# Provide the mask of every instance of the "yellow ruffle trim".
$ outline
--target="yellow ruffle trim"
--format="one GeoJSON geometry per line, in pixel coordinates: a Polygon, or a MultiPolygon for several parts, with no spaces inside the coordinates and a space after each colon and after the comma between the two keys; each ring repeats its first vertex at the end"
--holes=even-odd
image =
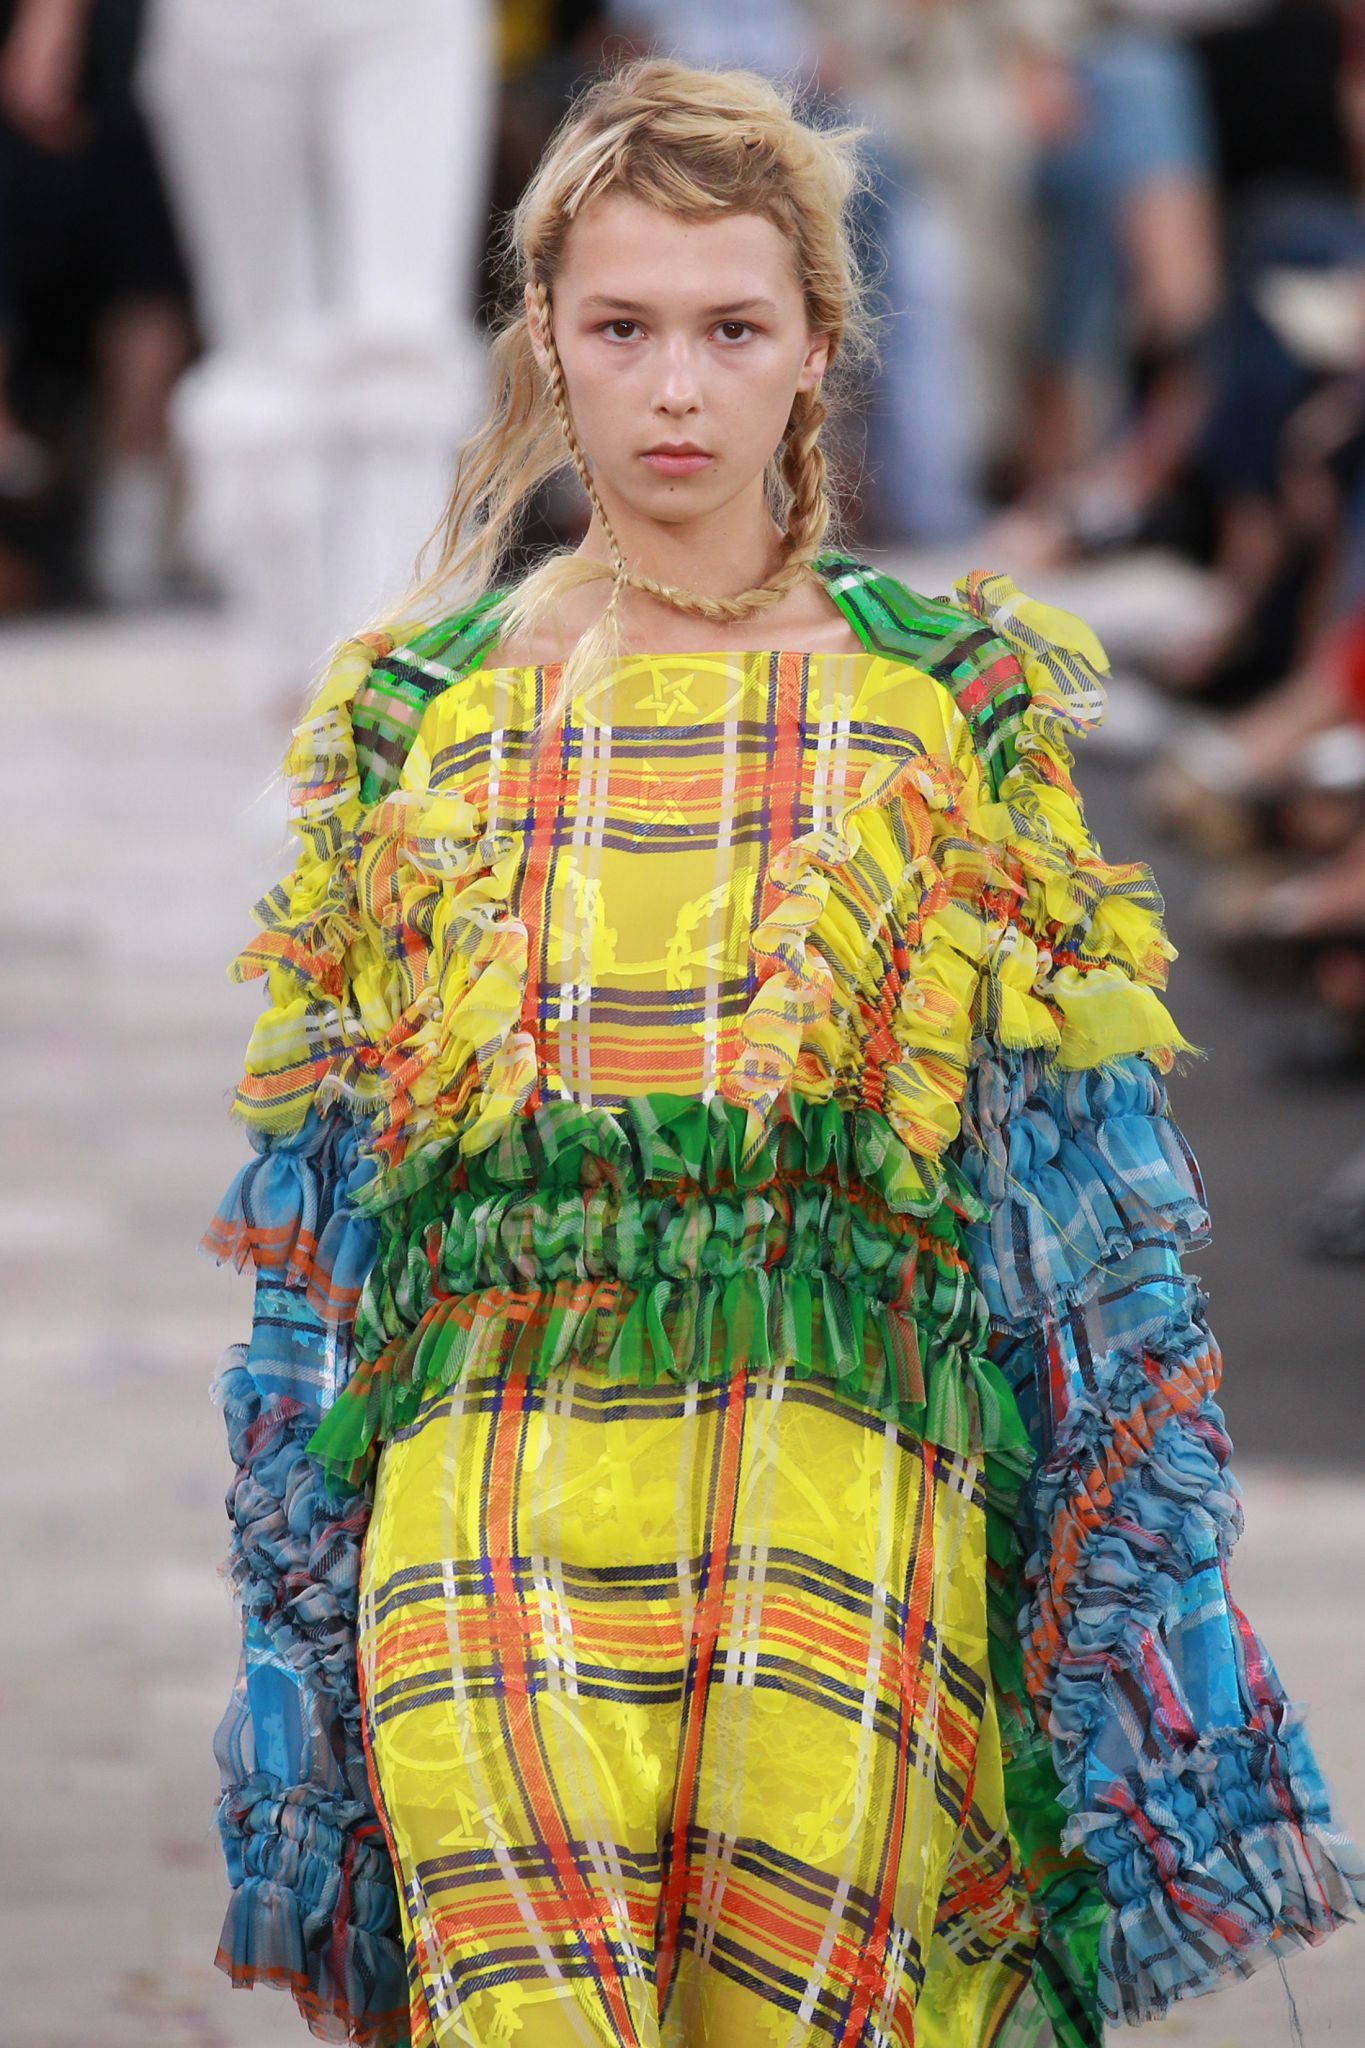
{"type": "Polygon", "coordinates": [[[268,1133],[296,1131],[312,1105],[343,1097],[358,1114],[377,1104],[375,1043],[392,1020],[389,1002],[380,995],[394,978],[359,910],[355,854],[363,810],[351,715],[354,698],[392,642],[377,632],[350,640],[338,650],[295,733],[284,762],[299,849],[293,872],[254,907],[261,934],[243,949],[228,971],[236,982],[265,978],[269,1003],[253,1029],[234,1106],[245,1122],[268,1133]]]}
{"type": "Polygon", "coordinates": [[[923,753],[893,764],[875,763],[830,825],[799,836],[774,856],[767,877],[776,898],[752,936],[759,985],[741,1025],[742,1051],[720,1086],[721,1096],[747,1107],[745,1154],[755,1155],[784,1090],[815,1100],[837,1095],[882,1111],[913,1154],[933,1161],[957,1132],[971,1042],[971,1000],[990,933],[980,909],[987,890],[1008,887],[1008,877],[992,849],[968,829],[972,799],[955,764],[923,753]]]}
{"type": "MultiPolygon", "coordinates": [[[[1017,654],[1031,695],[1012,731],[1012,762],[992,798],[960,713],[943,704],[950,755],[918,750],[873,766],[834,819],[780,849],[770,864],[768,905],[751,941],[758,980],[721,1095],[746,1108],[746,1152],[756,1154],[785,1093],[880,1111],[934,1186],[940,1156],[960,1130],[961,1103],[975,1038],[1044,1051],[1074,1069],[1141,1052],[1165,1069],[1187,1045],[1158,995],[1174,953],[1162,930],[1160,898],[1147,868],[1106,864],[1085,826],[1066,741],[1102,716],[1104,653],[1082,622],[1024,597],[1007,578],[974,571],[955,594],[1017,654]]],[[[361,803],[350,707],[388,641],[378,633],[346,643],[335,659],[286,756],[300,848],[293,874],[256,907],[262,931],[232,967],[239,980],[265,975],[270,1001],[252,1036],[236,1108],[263,1132],[295,1131],[311,1108],[337,1102],[369,1121],[381,1169],[434,1142],[455,1139],[471,1154],[489,1146],[536,1095],[536,1043],[520,1026],[528,974],[528,931],[509,908],[523,847],[511,834],[491,832],[477,785],[455,793],[404,786],[368,808],[361,803]]]]}
{"type": "Polygon", "coordinates": [[[1106,864],[1089,833],[1071,776],[1067,740],[1103,717],[1106,658],[1091,629],[1070,615],[1027,598],[1004,576],[975,572],[957,586],[958,601],[1001,636],[1019,661],[1031,697],[1012,734],[1016,759],[991,800],[978,774],[930,757],[874,769],[831,825],[799,837],[773,859],[768,879],[780,894],[753,936],[760,984],[742,1026],[744,1049],[720,1091],[749,1109],[745,1148],[754,1153],[783,1090],[820,1100],[832,1094],[882,1110],[905,1145],[931,1169],[960,1128],[961,1102],[974,1039],[979,1033],[1010,1049],[1042,1049],[1067,1068],[1088,1068],[1143,1052],[1164,1070],[1188,1045],[1158,995],[1176,952],[1164,935],[1161,898],[1146,866],[1106,864]]]}
{"type": "Polygon", "coordinates": [[[534,1042],[516,1028],[526,985],[527,933],[508,907],[521,849],[511,834],[488,834],[486,821],[466,797],[401,789],[368,808],[361,803],[350,708],[377,660],[393,645],[382,633],[351,640],[339,651],[295,734],[285,761],[300,848],[293,874],[255,908],[262,932],[232,964],[234,979],[266,978],[269,1001],[253,1032],[235,1107],[247,1123],[273,1134],[297,1129],[310,1109],[339,1101],[372,1124],[375,1154],[391,1161],[421,1143],[458,1135],[466,1151],[490,1144],[531,1095],[537,1078],[534,1042]]]}
{"type": "Polygon", "coordinates": [[[1193,1051],[1158,996],[1177,952],[1164,932],[1162,898],[1147,865],[1106,863],[1089,831],[1073,780],[1068,742],[1104,717],[1107,659],[1091,629],[1072,615],[1028,598],[1006,576],[977,570],[958,583],[955,593],[964,606],[1005,641],[1019,660],[1031,697],[1014,733],[1017,762],[1004,777],[984,828],[1017,865],[1024,892],[1015,920],[1040,947],[1040,969],[1033,992],[1056,1015],[1056,1058],[1063,1068],[1087,1069],[1129,1054],[1144,1053],[1166,1071],[1178,1053],[1193,1051]]]}

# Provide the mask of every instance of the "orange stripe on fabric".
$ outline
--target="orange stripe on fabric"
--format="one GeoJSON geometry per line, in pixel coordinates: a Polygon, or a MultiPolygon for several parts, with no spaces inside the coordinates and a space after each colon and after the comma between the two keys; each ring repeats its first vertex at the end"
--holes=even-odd
{"type": "Polygon", "coordinates": [[[872,2000],[881,1983],[881,1960],[894,1903],[905,1824],[911,1746],[918,1729],[922,1684],[922,1647],[931,1602],[934,1565],[935,1447],[922,1443],[919,1452],[921,1479],[917,1503],[910,1599],[897,1667],[900,1699],[904,1702],[902,1723],[897,1745],[895,1788],[891,1804],[891,1824],[884,1850],[883,1877],[874,1922],[854,1973],[855,1989],[848,2016],[832,2048],[858,2048],[872,2000]]]}
{"type": "MultiPolygon", "coordinates": [[[[800,727],[804,657],[796,653],[779,658],[775,692],[775,730],[766,785],[772,832],[767,864],[770,869],[773,857],[793,839],[795,798],[801,786],[802,766],[800,727]]],[[[766,918],[788,892],[771,881],[765,872],[761,918],[766,918]]]]}
{"type": "Polygon", "coordinates": [[[665,1027],[680,1031],[684,1029],[696,1032],[697,1047],[687,1044],[671,1049],[654,1031],[647,1019],[643,1019],[634,1037],[605,1033],[600,1026],[595,1026],[593,1034],[594,1080],[599,1083],[593,1099],[600,1099],[605,1091],[600,1084],[604,1074],[603,1054],[614,1053],[622,1063],[619,1072],[621,1076],[646,1085],[638,1092],[659,1092],[658,1075],[694,1063],[698,1055],[702,1031],[702,1025],[665,1027]],[[648,1071],[642,1072],[641,1033],[648,1033],[648,1071]]]}
{"type": "MultiPolygon", "coordinates": [[[[559,750],[553,736],[549,736],[535,759],[525,803],[531,822],[519,893],[519,910],[529,936],[526,982],[521,1021],[523,1030],[536,1035],[540,993],[540,967],[542,936],[546,928],[553,845],[564,796],[563,779],[559,750]]],[[[558,686],[562,665],[557,663],[544,669],[544,687],[547,698],[558,686]]],[[[544,1050],[537,1056],[543,1072],[544,1050]]]]}
{"type": "MultiPolygon", "coordinates": [[[[732,1926],[746,1944],[751,1943],[755,1933],[765,1936],[773,1953],[809,1967],[812,1962],[825,1926],[825,1914],[816,1912],[803,1917],[785,1903],[780,1908],[760,1891],[731,1875],[727,1880],[718,1924],[732,1926]]],[[[861,1940],[842,1930],[835,1936],[825,1968],[832,1974],[846,1978],[855,1970],[862,1948],[861,1940]]],[[[697,1871],[698,1887],[704,1874],[697,1871]]]]}
{"type": "MultiPolygon", "coordinates": [[[[362,1653],[355,1659],[360,1723],[366,1773],[374,1809],[379,1821],[393,1870],[397,1872],[401,1869],[393,1830],[384,1800],[373,1749],[373,1732],[366,1681],[366,1660],[362,1653]]],[[[411,1994],[409,2013],[410,2027],[414,2043],[422,2037],[426,2023],[425,2002],[415,1989],[411,1994]]]]}
{"type": "Polygon", "coordinates": [[[810,1614],[797,1603],[768,1595],[763,1601],[762,1649],[782,1645],[807,1659],[817,1655],[840,1671],[861,1677],[865,1669],[867,1654],[867,1635],[828,1623],[814,1623],[810,1614]]]}
{"type": "Polygon", "coordinates": [[[690,1676],[671,1821],[672,1856],[660,1914],[661,1929],[656,1952],[657,2001],[663,2011],[677,1966],[677,1947],[687,1884],[686,1833],[695,1797],[702,1735],[719,1628],[729,1550],[733,1538],[746,1402],[747,1367],[740,1363],[729,1380],[721,1428],[705,1592],[693,1616],[693,1642],[697,1647],[696,1662],[690,1676]]]}
{"type": "Polygon", "coordinates": [[[1025,1675],[1029,1692],[1036,1700],[1045,1693],[1051,1672],[1062,1653],[1061,1623],[1070,1611],[1068,1591],[1086,1541],[1113,1513],[1113,1492],[1128,1472],[1148,1456],[1154,1436],[1169,1420],[1193,1415],[1219,1384],[1220,1354],[1210,1349],[1167,1378],[1156,1378],[1157,1361],[1147,1360],[1153,1389],[1147,1403],[1114,1424],[1111,1439],[1101,1447],[1101,1461],[1078,1477],[1064,1515],[1058,1517],[1052,1532],[1052,1558],[1037,1617],[1025,1653],[1025,1675]]]}
{"type": "MultiPolygon", "coordinates": [[[[397,1662],[407,1676],[409,1665],[429,1657],[439,1671],[449,1676],[449,1640],[445,1619],[425,1615],[383,1624],[382,1643],[375,1660],[377,1678],[383,1666],[397,1662]]],[[[571,1599],[564,1604],[569,1620],[591,1623],[596,1644],[620,1652],[658,1648],[658,1661],[666,1667],[678,1665],[682,1657],[681,1640],[659,1649],[657,1621],[646,1613],[637,1619],[604,1620],[598,1605],[571,1599]]],[[[495,1627],[487,1616],[487,1602],[472,1588],[466,1597],[471,1611],[461,1617],[461,1641],[466,1648],[487,1648],[497,1641],[495,1627]]],[[[443,1601],[442,1591],[434,1588],[424,1605],[443,1601]]],[[[429,1674],[423,1674],[422,1683],[429,1683],[429,1674]]]]}
{"type": "Polygon", "coordinates": [[[556,1791],[540,1750],[526,1682],[526,1643],[532,1622],[519,1597],[511,1564],[514,1516],[518,1505],[516,1480],[521,1458],[529,1381],[524,1370],[512,1370],[505,1383],[503,1399],[492,1421],[493,1453],[484,1517],[485,1557],[492,1583],[492,1602],[500,1645],[498,1654],[507,1704],[507,1729],[517,1771],[526,1786],[530,1810],[527,1818],[543,1839],[567,1899],[593,1955],[609,2017],[621,2043],[634,2039],[633,2023],[621,1980],[603,1931],[601,1909],[577,1869],[556,1791]]]}

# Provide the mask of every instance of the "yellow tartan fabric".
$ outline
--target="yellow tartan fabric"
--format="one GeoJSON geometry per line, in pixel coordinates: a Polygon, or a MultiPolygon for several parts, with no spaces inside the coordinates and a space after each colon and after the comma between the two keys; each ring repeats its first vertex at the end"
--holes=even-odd
{"type": "Polygon", "coordinates": [[[364,803],[349,715],[380,649],[360,640],[342,649],[290,752],[302,852],[294,874],[256,908],[264,932],[238,957],[237,975],[267,977],[270,1001],[253,1031],[235,1107],[257,1131],[277,1136],[337,1103],[369,1123],[368,1147],[384,1175],[453,1138],[467,1157],[488,1151],[527,1108],[564,1100],[609,1111],[641,1093],[724,1099],[746,1110],[745,1161],[755,1158],[785,1098],[857,1106],[884,1118],[931,1208],[943,1153],[959,1132],[975,1014],[1010,1048],[1044,1048],[1068,1068],[1142,1049],[1164,1065],[1184,1042],[1157,996],[1171,953],[1146,871],[1106,866],[1085,833],[1049,704],[1022,719],[1018,762],[991,798],[968,722],[946,685],[899,658],[778,652],[627,657],[576,699],[543,746],[533,738],[554,670],[477,668],[441,690],[441,664],[399,648],[385,658],[437,685],[391,793],[364,803]],[[1061,924],[1074,941],[1056,953],[1029,935],[1061,924]]]}
{"type": "MultiPolygon", "coordinates": [[[[831,961],[808,954],[805,942],[818,919],[837,920],[846,967],[866,972],[886,901],[906,879],[900,792],[923,804],[905,769],[917,765],[945,813],[975,766],[967,730],[943,687],[884,657],[771,654],[631,657],[573,705],[564,736],[535,754],[527,738],[545,690],[542,670],[478,671],[434,700],[423,720],[390,811],[413,889],[438,879],[458,901],[467,889],[454,849],[461,835],[479,835],[485,860],[512,851],[513,867],[498,895],[519,945],[520,1027],[533,1039],[543,1092],[610,1107],[646,1091],[770,1101],[803,1051],[802,1093],[828,1095],[842,1057],[837,1029],[828,1021],[831,961]]],[[[984,847],[958,878],[958,894],[973,900],[992,869],[984,847]]],[[[925,811],[923,857],[940,837],[925,811]]]]}
{"type": "MultiPolygon", "coordinates": [[[[1006,1825],[999,1737],[986,1658],[984,1516],[979,1455],[929,1442],[814,1380],[737,1355],[728,1380],[623,1387],[599,1361],[570,1353],[550,1379],[529,1373],[506,1323],[380,1452],[358,1632],[373,1783],[401,1884],[416,2048],[462,2043],[787,2044],[995,2043],[1024,1995],[1036,1938],[1006,1825]]],[[[477,671],[430,702],[394,793],[371,809],[357,866],[360,927],[382,941],[355,979],[362,1009],[396,1017],[377,1127],[394,1168],[444,1139],[481,1156],[528,1104],[564,1099],[609,1115],[641,1095],[733,1101],[760,1135],[783,1094],[883,1111],[933,1189],[938,1155],[957,1130],[975,994],[1012,895],[968,727],[942,684],[887,657],[741,653],[623,660],[536,751],[529,738],[551,675],[533,669],[477,671]]],[[[1024,986],[1016,998],[1025,1032],[1048,1022],[1024,986]]],[[[499,1231],[510,1288],[527,1252],[499,1231]]]]}
{"type": "Polygon", "coordinates": [[[234,1976],[290,1982],[311,2019],[364,2043],[393,2039],[406,1969],[416,2045],[478,2042],[959,2048],[1095,2048],[1101,2016],[1145,2017],[1292,1942],[1321,1940],[1365,1889],[1271,1666],[1220,1578],[1238,1520],[1202,1303],[1178,1256],[1204,1229],[1203,1193],[1157,1080],[1185,1043],[1159,997],[1172,954],[1149,872],[1103,861],[1071,781],[1068,739],[1099,715],[1101,653],[1086,629],[983,572],[934,605],[852,566],[845,597],[895,653],[678,655],[621,661],[534,741],[553,672],[467,669],[487,642],[463,619],[399,648],[387,631],[346,643],[296,732],[289,760],[300,852],[234,971],[268,984],[236,1102],[258,1148],[214,1229],[214,1248],[260,1258],[264,1293],[230,1406],[244,1474],[234,1496],[259,1698],[228,1724],[223,1836],[239,1880],[222,1953],[234,1976]],[[291,1753],[276,1674],[325,1668],[339,1708],[304,1769],[291,1753]],[[403,1904],[374,1872],[374,1815],[333,1780],[357,1721],[403,1904]],[[350,1698],[348,1558],[378,1485],[360,1576],[359,1695],[350,1698]],[[323,1477],[361,1484],[343,1525],[323,1477]],[[1025,1511],[1016,1492],[1037,1446],[1045,1450],[1025,1511]]]}
{"type": "Polygon", "coordinates": [[[493,1365],[467,1375],[382,1453],[361,1586],[359,1651],[368,1749],[404,1904],[415,2048],[586,2043],[720,2047],[991,2042],[1025,1987],[1034,1941],[1005,1823],[999,1739],[987,1660],[980,1462],[923,1443],[817,1384],[737,1367],[728,1385],[625,1387],[582,1365],[540,1385],[493,1365]]]}

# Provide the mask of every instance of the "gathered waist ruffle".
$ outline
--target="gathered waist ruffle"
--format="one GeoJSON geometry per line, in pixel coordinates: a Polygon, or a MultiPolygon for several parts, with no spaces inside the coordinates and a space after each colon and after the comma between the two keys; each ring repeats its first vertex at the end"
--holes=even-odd
{"type": "Polygon", "coordinates": [[[461,1189],[482,1200],[531,1191],[538,1197],[608,1186],[620,1189],[685,1188],[721,1195],[763,1190],[776,1182],[815,1179],[876,1198],[896,1215],[931,1215],[947,1198],[970,1211],[977,1206],[960,1175],[927,1188],[920,1163],[880,1113],[833,1100],[784,1097],[756,1147],[747,1144],[745,1108],[718,1095],[705,1099],[655,1090],[610,1106],[557,1098],[540,1101],[507,1124],[487,1147],[471,1154],[452,1141],[429,1149],[419,1158],[356,1189],[356,1210],[387,1220],[435,1185],[443,1201],[461,1189]]]}
{"type": "Polygon", "coordinates": [[[435,1298],[418,1320],[357,1366],[349,1385],[310,1440],[309,1451],[339,1480],[358,1478],[374,1448],[413,1423],[426,1399],[490,1364],[535,1380],[549,1379],[570,1360],[595,1365],[620,1384],[650,1386],[665,1378],[707,1384],[732,1378],[738,1364],[753,1372],[787,1368],[799,1378],[823,1381],[850,1399],[923,1438],[951,1449],[1006,1458],[1026,1470],[1032,1454],[1011,1393],[987,1354],[980,1299],[947,1246],[917,1260],[913,1289],[905,1301],[886,1301],[830,1273],[749,1267],[725,1277],[654,1278],[640,1286],[618,1279],[565,1279],[537,1288],[495,1288],[435,1298]]]}
{"type": "Polygon", "coordinates": [[[601,1186],[542,1194],[477,1194],[465,1187],[412,1206],[401,1230],[387,1233],[368,1277],[356,1323],[361,1356],[370,1355],[442,1299],[512,1286],[536,1290],[576,1281],[616,1281],[640,1290],[682,1282],[728,1282],[746,1274],[838,1282],[881,1304],[910,1304],[922,1257],[937,1262],[941,1309],[952,1328],[985,1329],[977,1291],[969,1284],[950,1211],[936,1221],[895,1215],[866,1190],[847,1191],[818,1180],[782,1180],[761,1189],[716,1194],[688,1185],[666,1190],[601,1186]]]}

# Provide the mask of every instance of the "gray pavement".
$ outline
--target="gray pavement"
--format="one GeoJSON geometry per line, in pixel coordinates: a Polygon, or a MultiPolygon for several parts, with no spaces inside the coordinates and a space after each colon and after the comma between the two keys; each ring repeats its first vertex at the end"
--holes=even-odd
{"type": "MultiPolygon", "coordinates": [[[[195,1238],[245,1151],[225,1106],[259,996],[224,979],[256,893],[284,869],[281,796],[265,790],[285,737],[249,700],[234,638],[219,621],[190,617],[11,628],[0,648],[8,753],[9,860],[0,910],[7,1087],[0,1096],[0,1252],[7,1292],[2,1386],[10,1452],[0,1471],[0,1508],[7,1541],[0,1751],[2,2048],[269,2048],[310,2038],[287,1998],[234,1992],[210,1965],[223,1906],[210,1741],[235,1665],[232,1611],[214,1572],[223,1548],[226,1450],[206,1389],[219,1351],[246,1330],[249,1285],[195,1254],[195,1238]]],[[[1258,1053],[1268,1020],[1218,985],[1191,947],[1176,973],[1181,1021],[1216,1056],[1179,1083],[1178,1110],[1206,1166],[1221,1229],[1201,1265],[1228,1360],[1230,1412],[1249,1510],[1234,1586],[1268,1638],[1292,1695],[1312,1702],[1315,1738],[1348,1822],[1365,1834],[1365,1763],[1358,1746],[1365,1671],[1358,1588],[1365,1548],[1361,1377],[1356,1368],[1364,1269],[1314,1269],[1282,1249],[1284,1213],[1348,1144],[1360,1104],[1267,1092],[1258,1053]]],[[[1358,2040],[1365,1950],[1355,1929],[1288,1967],[1307,2042],[1358,2040]]],[[[1145,2037],[1227,2048],[1291,2040],[1285,1992],[1272,1972],[1191,2008],[1145,2037]]],[[[1135,849],[1126,769],[1100,761],[1085,780],[1111,858],[1135,849]]],[[[1115,585],[1115,616],[1144,615],[1132,578],[1115,585]]],[[[1172,920],[1184,937],[1181,881],[1172,920]]]]}
{"type": "Polygon", "coordinates": [[[1225,1356],[1224,1403],[1233,1442],[1243,1454],[1333,1466],[1365,1483],[1365,1264],[1312,1259],[1300,1248],[1299,1233],[1311,1202],[1349,1154],[1365,1147],[1365,1084],[1314,1085],[1302,1059],[1313,1020],[1297,996],[1234,983],[1208,960],[1194,911],[1205,880],[1181,848],[1151,842],[1134,803],[1134,764],[1108,758],[1081,768],[1089,816],[1109,860],[1148,859],[1166,898],[1169,931],[1180,952],[1170,976],[1169,1004],[1186,1035],[1205,1055],[1172,1077],[1172,1107],[1201,1163],[1214,1224],[1213,1240],[1191,1260],[1210,1297],[1210,1319],[1225,1356]]]}

